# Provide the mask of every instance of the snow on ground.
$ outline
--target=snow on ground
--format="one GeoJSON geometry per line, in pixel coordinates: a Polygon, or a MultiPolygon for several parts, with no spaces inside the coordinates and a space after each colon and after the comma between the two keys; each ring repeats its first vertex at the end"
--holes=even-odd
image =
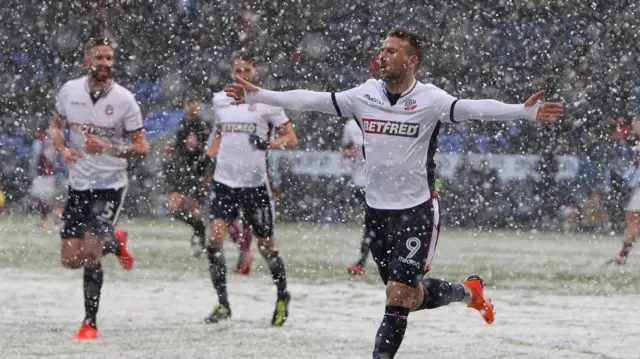
{"type": "MultiPolygon", "coordinates": [[[[256,270],[247,277],[230,274],[229,289],[234,319],[219,325],[205,325],[203,319],[216,303],[205,260],[188,256],[188,230],[178,222],[140,220],[122,224],[128,231],[138,266],[131,274],[121,271],[113,257],[103,259],[106,275],[98,321],[101,338],[92,342],[75,342],[68,339],[83,318],[81,271],[64,270],[59,264],[59,237],[55,231],[48,233],[36,229],[36,218],[0,216],[0,338],[0,358],[293,358],[370,358],[373,341],[384,307],[384,291],[370,261],[368,274],[355,280],[347,275],[344,268],[354,259],[361,231],[359,227],[282,224],[277,228],[277,243],[287,262],[292,299],[290,319],[282,329],[268,326],[275,300],[275,289],[261,259],[256,260],[256,270]]],[[[445,230],[441,237],[432,275],[451,280],[463,280],[468,274],[479,273],[484,277],[498,313],[494,325],[485,325],[478,313],[459,305],[411,314],[407,334],[397,358],[572,358],[640,358],[640,268],[637,254],[626,267],[606,267],[602,263],[618,249],[620,238],[581,235],[445,230]]],[[[234,265],[236,253],[228,244],[227,264],[234,265]]]]}

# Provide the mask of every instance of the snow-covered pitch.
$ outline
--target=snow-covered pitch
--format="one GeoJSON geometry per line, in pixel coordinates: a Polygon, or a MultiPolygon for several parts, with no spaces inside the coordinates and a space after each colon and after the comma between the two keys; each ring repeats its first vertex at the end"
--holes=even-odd
{"type": "MultiPolygon", "coordinates": [[[[63,269],[59,257],[60,240],[57,233],[38,230],[36,218],[0,215],[0,358],[233,358],[324,359],[371,358],[374,336],[384,310],[384,289],[370,260],[363,278],[351,278],[344,269],[355,259],[361,233],[360,227],[281,224],[276,228],[277,243],[287,265],[292,300],[289,320],[282,329],[268,326],[275,301],[275,288],[261,258],[256,259],[253,273],[247,277],[230,274],[228,286],[234,319],[218,325],[206,325],[202,319],[212,310],[215,300],[205,258],[190,258],[188,247],[189,230],[177,221],[137,221],[121,223],[130,233],[131,248],[137,259],[135,271],[123,272],[112,255],[103,259],[105,281],[98,320],[100,339],[89,342],[75,342],[69,339],[83,318],[82,272],[63,269]]],[[[640,255],[634,252],[627,267],[604,266],[604,262],[619,248],[620,237],[535,233],[459,231],[443,228],[431,276],[460,281],[470,274],[481,273],[497,311],[495,324],[486,326],[478,313],[459,304],[410,315],[408,330],[397,358],[479,359],[496,358],[640,358],[640,265],[640,255]]],[[[237,252],[228,241],[226,253],[228,266],[234,266],[237,252]]]]}

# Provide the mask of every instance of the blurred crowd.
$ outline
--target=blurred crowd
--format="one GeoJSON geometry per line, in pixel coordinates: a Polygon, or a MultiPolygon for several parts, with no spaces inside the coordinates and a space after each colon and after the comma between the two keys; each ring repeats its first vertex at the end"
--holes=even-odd
{"type": "MultiPolygon", "coordinates": [[[[113,0],[28,2],[21,0],[5,0],[0,11],[0,134],[29,138],[35,126],[49,118],[57,90],[66,79],[82,74],[82,47],[87,38],[109,31],[119,42],[115,75],[117,81],[135,92],[145,114],[151,111],[181,108],[181,95],[186,88],[197,89],[206,102],[230,80],[228,66],[231,52],[244,48],[260,56],[260,86],[275,89],[304,88],[329,91],[347,89],[364,81],[376,71],[375,54],[384,33],[393,26],[406,26],[425,34],[427,44],[420,79],[434,83],[460,98],[497,98],[507,102],[521,102],[539,89],[546,89],[547,97],[567,103],[566,115],[557,123],[544,125],[525,123],[490,124],[466,123],[442,128],[442,150],[456,152],[576,155],[582,160],[580,182],[610,186],[611,170],[608,165],[620,158],[628,159],[629,125],[637,111],[640,89],[637,34],[640,26],[639,2],[633,1],[594,2],[583,0],[542,0],[520,1],[503,0],[442,2],[408,0],[367,2],[360,0],[237,1],[225,0],[113,0]]],[[[291,113],[303,149],[338,150],[342,123],[335,117],[310,113],[291,113]]]]}

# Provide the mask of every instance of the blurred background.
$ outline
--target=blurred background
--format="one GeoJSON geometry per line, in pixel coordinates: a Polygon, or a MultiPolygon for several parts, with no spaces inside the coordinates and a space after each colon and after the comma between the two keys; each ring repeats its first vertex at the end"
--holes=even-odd
{"type": "MultiPolygon", "coordinates": [[[[50,118],[58,89],[65,81],[82,75],[82,46],[89,37],[108,31],[119,41],[114,79],[134,93],[141,106],[152,151],[151,157],[130,165],[131,186],[124,213],[128,217],[165,217],[166,190],[163,180],[164,145],[182,119],[182,95],[188,89],[196,89],[204,104],[202,116],[211,120],[211,97],[230,81],[229,62],[232,52],[244,48],[259,54],[261,87],[283,90],[299,88],[327,91],[345,90],[364,82],[376,70],[375,55],[386,31],[397,25],[419,30],[427,39],[426,60],[417,79],[433,83],[460,98],[492,98],[519,103],[541,88],[547,91],[547,98],[567,103],[564,117],[556,123],[465,123],[443,126],[439,137],[438,174],[445,226],[576,231],[620,232],[624,223],[624,207],[632,189],[626,174],[637,166],[633,149],[639,136],[633,125],[639,107],[640,79],[638,56],[639,3],[634,1],[508,1],[502,0],[441,2],[408,0],[369,2],[352,0],[296,1],[295,6],[286,1],[147,0],[35,1],[4,0],[0,13],[0,182],[7,212],[34,210],[27,193],[32,179],[29,168],[36,127],[50,118]]],[[[275,151],[270,154],[271,165],[282,191],[278,211],[281,221],[343,222],[360,220],[360,205],[351,195],[348,167],[342,162],[339,150],[344,121],[324,114],[288,112],[301,142],[299,151],[275,151]]],[[[58,162],[57,173],[60,204],[64,203],[66,170],[58,162]]]]}

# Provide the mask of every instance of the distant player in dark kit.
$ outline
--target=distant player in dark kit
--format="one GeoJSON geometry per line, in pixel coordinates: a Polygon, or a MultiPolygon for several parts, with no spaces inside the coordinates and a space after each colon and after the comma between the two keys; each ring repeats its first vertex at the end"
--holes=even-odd
{"type": "Polygon", "coordinates": [[[335,115],[355,118],[364,132],[364,152],[366,160],[366,203],[365,227],[372,240],[370,249],[386,288],[387,299],[384,316],[376,336],[373,359],[393,358],[401,345],[410,312],[440,307],[455,302],[462,302],[479,311],[486,323],[494,322],[493,305],[485,298],[482,280],[477,276],[472,276],[462,283],[453,283],[433,278],[424,278],[434,256],[438,237],[440,209],[438,197],[432,194],[428,177],[428,168],[435,154],[440,124],[471,120],[499,121],[521,119],[549,121],[561,116],[563,106],[558,103],[538,103],[544,93],[540,91],[522,104],[507,104],[493,100],[459,100],[433,85],[417,81],[413,75],[421,62],[424,42],[419,36],[406,29],[392,29],[384,41],[378,57],[381,80],[370,80],[355,88],[339,93],[326,93],[301,90],[278,92],[261,89],[240,78],[225,87],[228,96],[234,98],[233,104],[247,104],[263,103],[295,110],[318,111],[335,115]]]}
{"type": "MultiPolygon", "coordinates": [[[[215,323],[231,317],[231,308],[227,295],[226,281],[227,267],[222,248],[227,231],[227,224],[236,219],[240,212],[251,226],[261,254],[266,261],[277,289],[277,300],[271,323],[274,326],[281,326],[287,320],[290,297],[287,287],[284,263],[275,246],[273,235],[274,229],[274,211],[270,184],[267,178],[267,153],[269,149],[297,147],[298,141],[293,128],[283,109],[262,104],[232,106],[223,92],[215,94],[213,99],[216,121],[214,134],[208,152],[209,156],[216,159],[213,189],[215,196],[211,204],[210,217],[210,230],[211,240],[207,250],[210,263],[209,267],[213,285],[218,295],[218,303],[210,316],[206,318],[206,323],[215,323]],[[275,128],[279,129],[279,138],[270,140],[270,131],[275,128]]],[[[246,53],[232,57],[232,76],[238,76],[251,81],[256,76],[257,72],[255,59],[246,53]]]]}
{"type": "Polygon", "coordinates": [[[128,250],[126,232],[113,233],[122,209],[128,185],[127,159],[147,155],[149,151],[142,122],[141,111],[132,93],[114,82],[111,76],[117,44],[107,36],[90,39],[85,47],[84,59],[89,75],[65,83],[60,89],[50,132],[52,139],[69,172],[69,190],[63,216],[61,261],[64,267],[71,269],[84,268],[85,319],[73,339],[94,339],[98,336],[97,315],[103,281],[103,272],[100,260],[101,256],[108,253],[116,254],[124,270],[132,270],[133,258],[128,250]],[[70,129],[69,141],[65,142],[62,131],[66,123],[70,129]],[[129,146],[124,141],[128,139],[132,142],[129,146]]]}
{"type": "Polygon", "coordinates": [[[194,229],[191,241],[192,254],[197,257],[203,252],[206,246],[206,227],[203,217],[203,207],[206,201],[208,189],[206,164],[200,160],[204,154],[211,131],[211,125],[200,117],[200,101],[194,92],[187,92],[183,100],[185,115],[176,132],[172,145],[165,148],[166,152],[172,155],[167,161],[165,167],[165,177],[169,187],[168,212],[174,217],[183,221],[194,229]]]}

